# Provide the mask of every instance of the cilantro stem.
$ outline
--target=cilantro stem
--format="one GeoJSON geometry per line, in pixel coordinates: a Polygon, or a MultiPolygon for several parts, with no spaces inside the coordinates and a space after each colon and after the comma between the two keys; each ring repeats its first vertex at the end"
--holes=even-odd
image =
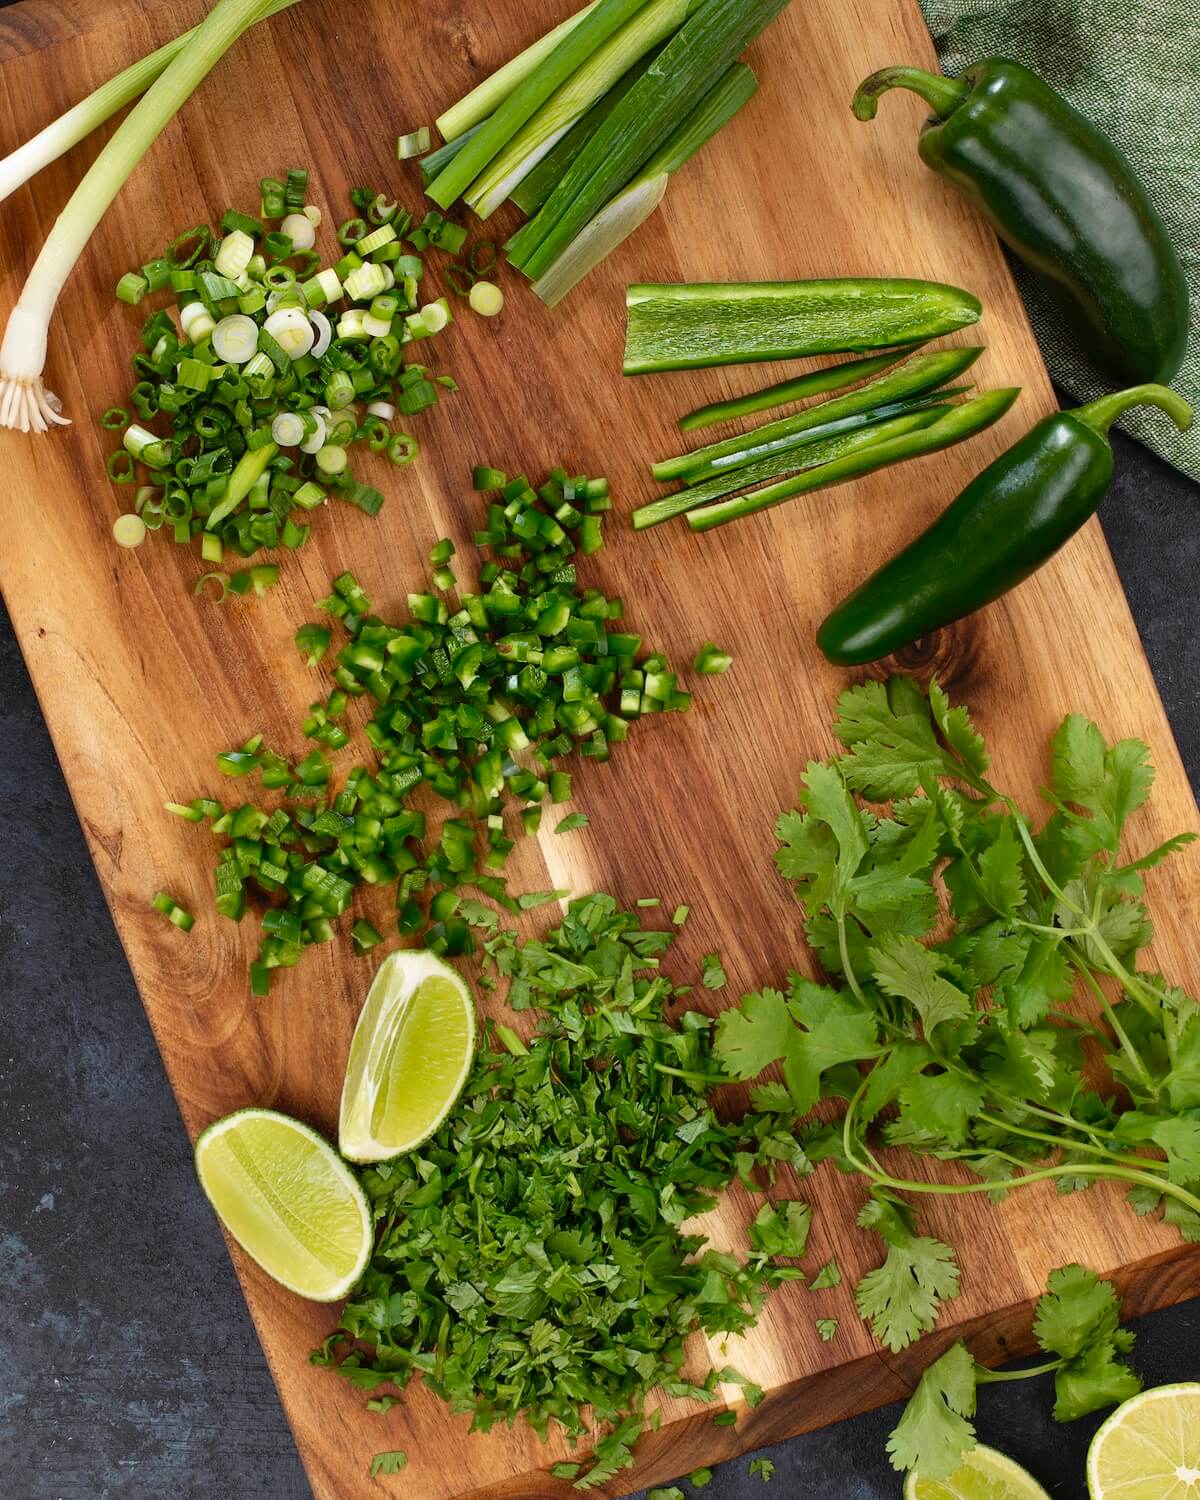
{"type": "MultiPolygon", "coordinates": [[[[1065,1142],[1059,1137],[1015,1125],[1001,1117],[982,1111],[977,1117],[980,1121],[997,1126],[1007,1133],[1019,1135],[1048,1144],[1055,1149],[1062,1149],[1067,1146],[1073,1151],[1080,1150],[1103,1156],[1113,1161],[1133,1166],[1140,1170],[1151,1169],[1167,1171],[1167,1163],[1134,1155],[1125,1155],[1088,1142],[1065,1142]]],[[[1086,1128],[1075,1123],[1078,1130],[1086,1128]]]]}
{"type": "Polygon", "coordinates": [[[1103,959],[1108,973],[1122,985],[1123,989],[1151,1015],[1157,1016],[1159,1008],[1157,998],[1116,957],[1095,920],[1064,893],[1050,874],[1037,849],[1023,814],[1011,798],[1005,795],[1002,799],[1012,814],[1018,833],[1033,865],[1047,887],[1057,900],[1085,924],[1084,935],[1091,941],[1103,959]]]}
{"type": "Polygon", "coordinates": [[[1098,1163],[1068,1163],[1024,1172],[1001,1183],[985,1181],[965,1184],[936,1183],[896,1178],[869,1165],[855,1154],[851,1123],[866,1086],[865,1078],[850,1102],[843,1124],[843,1154],[853,1167],[877,1185],[897,1191],[945,1196],[954,1196],[1009,1189],[1069,1177],[1081,1177],[1116,1180],[1151,1188],[1154,1192],[1174,1198],[1194,1213],[1200,1214],[1200,1199],[1175,1183],[1146,1171],[1116,1164],[1098,1163]]]}
{"type": "Polygon", "coordinates": [[[861,1004],[867,1004],[850,960],[844,912],[839,911],[835,913],[838,937],[839,952],[844,974],[852,992],[861,1004]]]}
{"type": "Polygon", "coordinates": [[[655,1071],[688,1081],[697,1083],[708,1089],[714,1088],[736,1081],[719,1074],[704,1074],[690,1071],[655,1061],[652,1065],[655,1071]]]}
{"type": "Polygon", "coordinates": [[[976,1362],[976,1379],[978,1383],[998,1383],[1036,1377],[1055,1372],[1064,1366],[1067,1362],[1063,1357],[1034,1367],[1007,1371],[995,1371],[976,1362]]]}
{"type": "Polygon", "coordinates": [[[1154,1082],[1144,1061],[1122,1026],[1108,998],[1085,959],[1068,945],[1068,955],[1073,965],[1080,974],[1099,1002],[1106,1020],[1120,1043],[1122,1049],[1137,1071],[1147,1090],[1157,1101],[1161,1096],[1160,1087],[1154,1082]]]}
{"type": "Polygon", "coordinates": [[[847,1159],[861,1172],[875,1181],[877,1185],[897,1191],[949,1196],[1010,1189],[1066,1177],[1082,1177],[1116,1180],[1147,1187],[1154,1191],[1174,1198],[1194,1213],[1200,1214],[1200,1199],[1167,1179],[1156,1177],[1149,1173],[1115,1165],[1084,1163],[1072,1163],[1029,1171],[1001,1182],[989,1181],[966,1184],[933,1183],[896,1178],[870,1170],[847,1150],[847,1159]]]}

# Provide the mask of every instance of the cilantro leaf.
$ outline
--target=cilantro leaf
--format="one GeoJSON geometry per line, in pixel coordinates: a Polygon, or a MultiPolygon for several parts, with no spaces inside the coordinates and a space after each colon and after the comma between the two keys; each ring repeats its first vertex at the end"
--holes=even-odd
{"type": "Polygon", "coordinates": [[[996,836],[980,856],[978,864],[982,897],[993,910],[1004,915],[1013,916],[1026,901],[1026,888],[1022,869],[1024,852],[1015,835],[1011,818],[1005,817],[995,821],[999,824],[996,836]]]}
{"type": "Polygon", "coordinates": [[[862,814],[850,794],[841,776],[833,766],[811,761],[802,780],[803,787],[802,798],[811,816],[829,829],[833,836],[837,851],[834,873],[835,895],[841,895],[868,852],[868,840],[862,814]]]}
{"type": "Polygon", "coordinates": [[[1024,1028],[1038,1024],[1052,1007],[1063,1005],[1074,992],[1074,980],[1060,943],[1054,939],[1036,934],[1029,944],[1023,965],[1018,975],[1003,985],[1002,997],[1015,1024],[1024,1028]]]}
{"type": "Polygon", "coordinates": [[[855,1301],[861,1316],[869,1323],[875,1336],[895,1354],[933,1328],[942,1299],[958,1295],[959,1273],[952,1250],[937,1240],[915,1234],[910,1213],[901,1201],[879,1192],[869,1199],[859,1217],[860,1226],[878,1231],[890,1248],[883,1264],[863,1277],[855,1290],[855,1301]]]}
{"type": "Polygon", "coordinates": [[[933,717],[944,739],[970,773],[978,778],[984,778],[990,763],[983,739],[975,730],[965,706],[951,707],[949,699],[934,677],[929,683],[929,699],[933,717]]]}
{"type": "Polygon", "coordinates": [[[733,1366],[725,1366],[714,1374],[714,1384],[727,1383],[736,1385],[741,1389],[743,1398],[750,1409],[756,1408],[764,1398],[765,1392],[761,1386],[741,1373],[733,1366]]]}
{"type": "Polygon", "coordinates": [[[1070,1359],[1075,1357],[1094,1341],[1111,1337],[1119,1322],[1119,1306],[1114,1287],[1080,1264],[1072,1264],[1050,1272],[1047,1292],[1038,1301],[1034,1323],[1034,1332],[1039,1344],[1046,1352],[1070,1359]]]}
{"type": "Polygon", "coordinates": [[[1033,1327],[1040,1347],[1066,1361],[1055,1374],[1056,1396],[1055,1419],[1066,1422],[1127,1399],[1141,1389],[1141,1378],[1117,1357],[1129,1349],[1132,1338],[1119,1328],[1120,1306],[1114,1287],[1083,1266],[1073,1264],[1051,1272],[1047,1292],[1039,1300],[1033,1327]]]}
{"type": "Polygon", "coordinates": [[[984,1084],[968,1074],[944,1072],[940,1074],[918,1073],[899,1093],[903,1123],[930,1137],[959,1147],[966,1142],[970,1122],[983,1106],[984,1084]]]}
{"type": "Polygon", "coordinates": [[[774,1474],[776,1466],[770,1459],[763,1457],[750,1459],[748,1471],[750,1477],[757,1475],[761,1477],[764,1483],[769,1483],[774,1474]]]}
{"type": "Polygon", "coordinates": [[[711,991],[720,990],[727,982],[727,977],[718,954],[714,952],[704,956],[701,961],[702,970],[701,981],[705,988],[711,991]]]}
{"type": "Polygon", "coordinates": [[[804,1255],[812,1218],[811,1207],[800,1200],[791,1200],[776,1206],[763,1204],[750,1227],[749,1236],[752,1247],[764,1256],[781,1256],[798,1259],[804,1255]]]}
{"type": "Polygon", "coordinates": [[[942,1023],[963,1018],[970,1010],[970,1001],[966,994],[944,977],[945,960],[909,936],[893,933],[883,937],[869,950],[874,978],[885,993],[912,1004],[920,1016],[927,1037],[942,1023]]]}
{"type": "Polygon", "coordinates": [[[1168,1177],[1174,1184],[1187,1185],[1200,1183],[1200,1118],[1181,1115],[1174,1118],[1164,1119],[1156,1124],[1150,1133],[1152,1141],[1166,1152],[1168,1163],[1168,1177]]]}
{"type": "Polygon", "coordinates": [[[780,991],[768,988],[744,997],[739,1007],[724,1011],[719,1018],[717,1028],[716,1055],[733,1078],[744,1081],[754,1077],[785,1055],[794,1026],[784,996],[780,991]]]}
{"type": "Polygon", "coordinates": [[[815,1325],[823,1342],[830,1342],[835,1337],[839,1326],[839,1320],[835,1318],[818,1318],[815,1325]]]}
{"type": "Polygon", "coordinates": [[[856,1007],[835,992],[796,977],[787,1001],[777,990],[767,989],[744,997],[740,1007],[723,1012],[718,1022],[715,1053],[732,1077],[745,1081],[780,1059],[795,1110],[800,1116],[808,1113],[819,1098],[821,1074],[842,1063],[856,1061],[871,1054],[876,1044],[877,1022],[869,1013],[856,1007]]]}
{"type": "Polygon", "coordinates": [[[574,1481],[573,1488],[580,1490],[595,1488],[610,1481],[622,1470],[633,1466],[633,1446],[644,1430],[644,1420],[640,1414],[634,1413],[627,1417],[595,1445],[591,1467],[574,1481]]]}
{"type": "Polygon", "coordinates": [[[928,1480],[944,1479],[953,1473],[976,1442],[972,1420],[976,1405],[976,1364],[961,1340],[926,1369],[887,1445],[893,1467],[901,1471],[916,1469],[928,1480]]]}
{"type": "Polygon", "coordinates": [[[1148,762],[1149,748],[1138,740],[1123,740],[1109,748],[1096,725],[1076,713],[1067,717],[1053,739],[1053,789],[1060,802],[1087,809],[1092,818],[1076,820],[1074,832],[1092,848],[1117,852],[1126,818],[1144,803],[1153,781],[1153,771],[1148,762]]]}
{"type": "Polygon", "coordinates": [[[1055,1374],[1056,1399],[1053,1416],[1060,1422],[1075,1420],[1107,1406],[1119,1404],[1141,1391],[1143,1385],[1140,1376],[1117,1358],[1112,1344],[1098,1343],[1089,1348],[1055,1374]]]}
{"type": "Polygon", "coordinates": [[[841,1283],[841,1273],[836,1259],[829,1259],[822,1267],[810,1285],[810,1290],[814,1291],[836,1287],[841,1283]]]}
{"type": "Polygon", "coordinates": [[[370,1462],[370,1476],[375,1477],[381,1474],[388,1475],[400,1472],[408,1463],[406,1451],[401,1450],[376,1453],[370,1462]]]}
{"type": "Polygon", "coordinates": [[[947,759],[936,739],[928,707],[918,689],[906,679],[897,678],[886,684],[871,681],[845,691],[838,700],[838,718],[833,731],[850,749],[838,762],[847,785],[878,802],[913,795],[924,780],[944,773],[947,759]]]}
{"type": "Polygon", "coordinates": [[[1182,1110],[1200,1107],[1200,1007],[1194,1002],[1189,1002],[1194,1014],[1177,1019],[1166,1033],[1171,1068],[1165,1082],[1172,1108],[1182,1110]]]}

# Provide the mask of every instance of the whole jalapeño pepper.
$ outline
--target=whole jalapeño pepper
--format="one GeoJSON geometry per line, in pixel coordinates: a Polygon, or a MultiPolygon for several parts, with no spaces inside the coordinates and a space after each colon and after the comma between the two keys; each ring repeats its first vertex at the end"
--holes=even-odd
{"type": "Polygon", "coordinates": [[[915,92],[931,106],[932,116],[923,129],[918,149],[925,164],[945,178],[984,214],[1004,242],[1041,277],[1083,350],[1100,369],[1123,384],[1170,381],[1181,365],[1188,333],[1189,299],[1183,268],[1163,222],[1126,158],[1116,145],[1033,72],[1012,60],[988,58],[968,68],[959,80],[908,67],[888,67],[863,81],[852,104],[858,119],[873,119],[880,94],[898,86],[915,92]]]}
{"type": "Polygon", "coordinates": [[[1106,435],[1112,422],[1131,406],[1151,403],[1166,411],[1182,430],[1190,426],[1191,408],[1177,393],[1155,384],[1104,396],[1083,407],[1047,417],[977,476],[928,528],[830,613],[818,631],[817,642],[827,659],[838,665],[857,665],[880,659],[992,602],[1036,571],[1092,516],[1108,489],[1113,473],[1113,454],[1106,435]]]}

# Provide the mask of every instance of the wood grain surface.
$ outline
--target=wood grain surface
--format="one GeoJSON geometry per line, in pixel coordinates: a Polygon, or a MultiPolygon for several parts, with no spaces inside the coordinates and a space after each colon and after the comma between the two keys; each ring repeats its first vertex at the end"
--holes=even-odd
{"type": "MultiPolygon", "coordinates": [[[[860,76],[889,61],[933,62],[915,0],[797,0],[751,53],[762,89],[729,129],[674,180],[663,209],[559,310],[547,313],[511,275],[505,315],[491,322],[467,317],[437,341],[437,357],[463,389],[413,424],[424,445],[418,464],[384,476],[389,501],[376,522],[343,505],[317,516],[312,539],[265,601],[219,607],[191,597],[198,557],[157,537],[134,554],[113,547],[109,527],[129,497],[104,479],[108,441],[93,418],[124,393],[141,314],[113,301],[110,288],[183,226],[255,203],[257,178],[303,162],[313,170],[311,196],[335,223],[348,214],[347,187],[367,180],[419,206],[418,173],[393,161],[394,135],[425,121],[562,14],[555,0],[460,0],[429,6],[308,0],[244,38],[169,128],[111,210],[67,287],[50,342],[49,374],[76,426],[40,439],[6,436],[0,448],[0,581],[109,902],[190,1133],[241,1104],[275,1105],[332,1132],[346,1047],[372,967],[341,943],[315,951],[257,1002],[245,982],[255,935],[214,915],[209,837],[161,811],[164,800],[225,792],[212,755],[260,730],[284,753],[304,754],[298,719],[319,690],[290,641],[335,572],[352,567],[386,618],[425,580],[430,543],[449,534],[466,564],[480,507],[468,481],[474,461],[539,474],[556,461],[610,477],[617,503],[606,549],[586,564],[584,579],[626,599],[631,626],[684,662],[705,638],[733,650],[730,676],[699,684],[693,714],[640,725],[610,766],[580,765],[575,783],[590,829],[522,844],[511,866],[516,889],[557,885],[688,902],[694,912],[677,947],[678,973],[719,948],[735,994],[810,964],[788,888],[771,872],[773,818],[793,800],[805,760],[830,751],[830,707],[845,678],[818,657],[812,631],[825,610],[1052,404],[1050,388],[1006,266],[992,236],[916,159],[920,105],[897,96],[873,128],[854,123],[847,102],[860,76]],[[979,385],[1023,385],[1016,410],[972,444],[788,506],[703,539],[674,524],[635,538],[623,516],[655,493],[646,464],[678,447],[675,417],[693,404],[765,383],[762,369],[621,379],[625,282],[859,275],[925,276],[966,285],[984,300],[979,385]],[[148,908],[162,885],[200,917],[187,937],[148,908]]],[[[1137,1219],[1104,1187],[1065,1200],[1038,1186],[991,1210],[977,1200],[923,1209],[923,1223],[961,1250],[964,1289],[931,1339],[897,1359],[880,1352],[854,1314],[848,1290],[879,1253],[853,1226],[863,1187],[824,1168],[801,1188],[817,1209],[808,1265],[838,1255],[844,1286],[832,1292],[780,1291],[753,1336],[720,1356],[696,1342],[693,1365],[727,1357],[769,1392],[753,1413],[723,1388],[738,1425],[714,1429],[711,1409],[665,1400],[662,1421],[612,1495],[902,1396],[926,1360],[960,1332],[987,1358],[1028,1343],[1028,1307],[1051,1267],[1076,1258],[1122,1279],[1139,1311],[1196,1294],[1198,1259],[1157,1223],[1137,1219]],[[841,1317],[837,1339],[821,1343],[814,1317],[841,1317]]],[[[1066,711],[1087,710],[1109,734],[1147,738],[1159,773],[1151,806],[1136,822],[1137,851],[1198,822],[1193,802],[1100,529],[1094,521],[1050,566],[1001,604],[917,647],[899,665],[938,676],[974,709],[1004,783],[1032,802],[1045,775],[1048,737],[1066,711]]],[[[233,1249],[244,1288],[318,1500],[380,1494],[418,1499],[552,1496],[567,1490],[545,1472],[566,1450],[519,1427],[479,1437],[418,1388],[383,1418],[365,1412],[362,1396],[306,1361],[336,1315],[283,1292],[233,1249]],[[410,1457],[402,1475],[368,1479],[371,1455],[401,1447],[410,1457]]],[[[0,135],[7,150],[111,73],[200,17],[193,0],[27,0],[0,16],[0,135]]],[[[1159,965],[1179,983],[1200,987],[1196,892],[1200,855],[1194,848],[1148,878],[1159,965]]],[[[86,142],[0,211],[4,308],[96,144],[86,142]]],[[[736,1247],[753,1205],[736,1192],[711,1220],[714,1240],[736,1247]]]]}

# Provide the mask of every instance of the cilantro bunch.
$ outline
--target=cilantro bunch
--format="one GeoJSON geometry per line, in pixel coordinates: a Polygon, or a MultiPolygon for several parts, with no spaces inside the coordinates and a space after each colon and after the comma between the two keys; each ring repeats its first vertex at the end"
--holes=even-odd
{"type": "Polygon", "coordinates": [[[767,1085],[773,1105],[806,1117],[822,1099],[842,1101],[841,1129],[823,1150],[866,1178],[874,1191],[860,1222],[882,1234],[888,1259],[857,1288],[858,1307],[882,1342],[898,1351],[933,1326],[940,1301],[958,1289],[951,1250],[919,1234],[903,1193],[987,1194],[995,1201],[1011,1190],[1046,1181],[1072,1192],[1103,1178],[1123,1182],[1136,1213],[1159,1210],[1188,1239],[1200,1239],[1200,1004],[1156,974],[1139,972],[1136,957],[1153,930],[1143,902],[1143,873],[1195,836],[1185,833],[1135,861],[1120,855],[1126,822],[1146,800],[1153,778],[1146,745],[1131,739],[1109,746],[1094,723],[1071,715],[1054,735],[1048,818],[1039,830],[988,777],[989,757],[964,708],[952,706],[940,687],[899,679],[854,687],[841,696],[835,730],[845,752],[806,769],[800,809],[781,816],[777,862],[805,910],[805,931],[831,983],[793,976],[788,994],[765,988],[721,1016],[715,1051],[731,1077],[745,1080],[780,1062],[785,1086],[767,1085]],[[932,1183],[896,1175],[875,1155],[874,1139],[957,1167],[932,1183]]]}
{"type": "Polygon", "coordinates": [[[684,993],[658,970],[672,933],[644,930],[606,894],[573,901],[560,926],[540,941],[518,942],[481,908],[471,919],[494,934],[483,944],[513,1008],[541,1010],[539,1030],[528,1046],[508,1027],[493,1027],[456,1111],[423,1148],[362,1173],[379,1231],[373,1261],[342,1313],[341,1329],[313,1356],[363,1389],[405,1388],[415,1374],[481,1431],[523,1414],[542,1436],[554,1422],[573,1437],[583,1432],[582,1406],[614,1427],[597,1445],[591,1466],[564,1464],[555,1471],[583,1488],[603,1483],[632,1462],[631,1448],[643,1428],[643,1399],[659,1384],[672,1394],[714,1399],[717,1381],[738,1381],[751,1405],[763,1394],[728,1367],[695,1384],[682,1377],[685,1340],[691,1332],[740,1333],[752,1326],[770,1288],[802,1273],[773,1259],[804,1254],[810,1211],[797,1201],[765,1206],[756,1219],[746,1260],[707,1248],[702,1236],[682,1230],[683,1221],[712,1207],[722,1188],[760,1165],[809,1165],[789,1123],[766,1111],[727,1125],[716,1120],[707,1093],[723,1076],[712,1054],[712,1021],[693,1011],[668,1021],[666,1009],[684,993]]]}

